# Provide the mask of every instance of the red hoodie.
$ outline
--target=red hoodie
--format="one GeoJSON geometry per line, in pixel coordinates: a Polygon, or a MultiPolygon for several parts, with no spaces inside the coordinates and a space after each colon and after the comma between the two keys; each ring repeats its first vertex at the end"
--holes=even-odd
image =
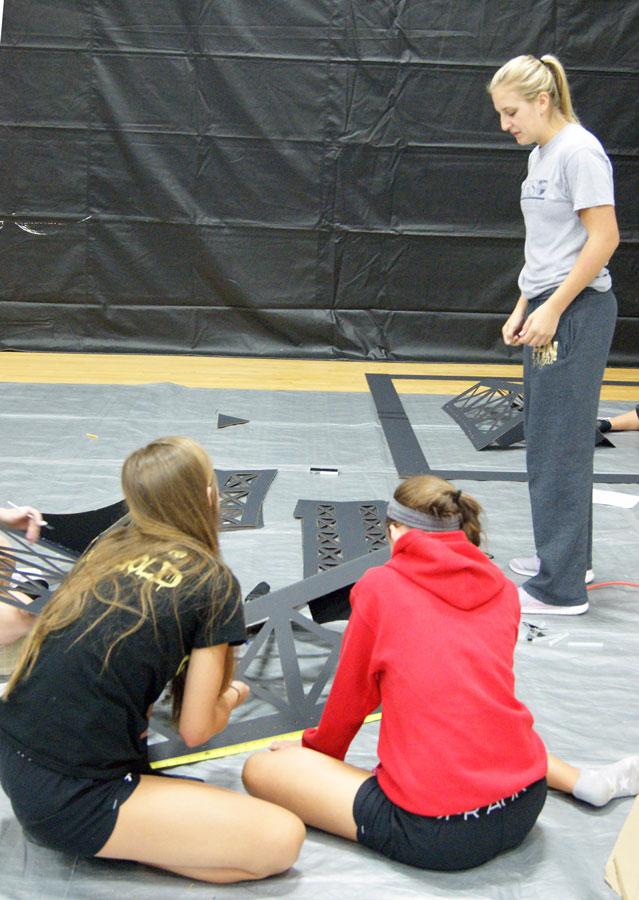
{"type": "Polygon", "coordinates": [[[383,566],[368,570],[351,591],[352,613],[344,635],[337,672],[319,726],[305,730],[302,745],[342,760],[365,716],[382,704],[383,710],[378,746],[379,763],[375,771],[381,788],[390,800],[407,811],[429,816],[456,814],[484,806],[514,793],[546,775],[547,763],[544,745],[534,730],[532,713],[514,696],[513,658],[520,614],[517,588],[461,531],[428,533],[413,529],[396,540],[390,561],[383,566]]]}

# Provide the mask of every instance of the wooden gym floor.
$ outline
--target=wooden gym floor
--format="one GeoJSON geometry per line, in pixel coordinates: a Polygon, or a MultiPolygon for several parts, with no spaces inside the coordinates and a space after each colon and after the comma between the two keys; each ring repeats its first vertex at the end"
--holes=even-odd
{"type": "MultiPolygon", "coordinates": [[[[188,387],[223,389],[281,391],[368,392],[365,374],[390,372],[403,375],[443,375],[447,380],[397,381],[398,393],[439,394],[456,395],[482,377],[521,377],[521,365],[505,365],[313,360],[192,356],[19,352],[0,352],[0,381],[29,383],[134,384],[172,382],[188,387]],[[460,380],[449,380],[451,376],[458,376],[460,380]]],[[[639,398],[639,368],[608,368],[604,381],[633,382],[632,385],[604,384],[601,396],[603,400],[636,402],[639,398]]]]}

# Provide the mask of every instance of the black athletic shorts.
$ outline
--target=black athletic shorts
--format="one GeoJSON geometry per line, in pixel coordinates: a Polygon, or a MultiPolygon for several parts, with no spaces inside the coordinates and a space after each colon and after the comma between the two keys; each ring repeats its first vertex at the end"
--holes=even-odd
{"type": "Polygon", "coordinates": [[[136,773],[108,780],[94,780],[63,775],[41,766],[31,760],[27,751],[12,749],[0,741],[0,783],[11,801],[14,812],[28,838],[53,849],[85,857],[95,856],[104,846],[114,830],[119,808],[129,797],[138,785],[140,776],[136,773]]]}
{"type": "Polygon", "coordinates": [[[425,869],[452,871],[467,869],[483,864],[503,851],[517,847],[531,830],[544,805],[547,789],[546,778],[541,779],[515,794],[484,807],[456,815],[431,817],[410,813],[391,802],[379,786],[376,777],[372,776],[361,785],[354,799],[353,813],[357,827],[357,841],[391,859],[425,869]]]}

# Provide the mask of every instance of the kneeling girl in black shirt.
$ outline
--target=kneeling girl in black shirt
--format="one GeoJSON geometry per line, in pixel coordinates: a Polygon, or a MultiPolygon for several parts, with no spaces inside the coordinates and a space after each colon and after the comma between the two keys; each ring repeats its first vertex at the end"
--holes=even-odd
{"type": "Polygon", "coordinates": [[[226,726],[231,710],[244,700],[249,690],[242,682],[231,681],[233,665],[232,645],[242,643],[246,636],[238,582],[220,559],[218,536],[219,501],[213,467],[203,448],[188,438],[167,436],[131,454],[123,465],[122,482],[130,514],[128,520],[107,532],[79,560],[38,619],[0,703],[0,780],[27,835],[50,847],[79,855],[135,860],[196,879],[220,883],[262,878],[289,868],[297,857],[305,831],[298,817],[270,803],[199,782],[156,776],[149,770],[146,739],[150,709],[170,680],[184,686],[174,694],[176,719],[181,736],[190,747],[203,743],[226,726]]]}

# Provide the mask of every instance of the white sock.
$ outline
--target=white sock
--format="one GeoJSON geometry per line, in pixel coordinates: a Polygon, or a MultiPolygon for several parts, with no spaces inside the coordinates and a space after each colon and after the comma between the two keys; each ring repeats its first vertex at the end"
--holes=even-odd
{"type": "Polygon", "coordinates": [[[633,796],[639,793],[639,756],[632,756],[608,765],[581,769],[580,774],[572,793],[576,798],[596,806],[605,806],[611,799],[628,796],[633,796]]]}

